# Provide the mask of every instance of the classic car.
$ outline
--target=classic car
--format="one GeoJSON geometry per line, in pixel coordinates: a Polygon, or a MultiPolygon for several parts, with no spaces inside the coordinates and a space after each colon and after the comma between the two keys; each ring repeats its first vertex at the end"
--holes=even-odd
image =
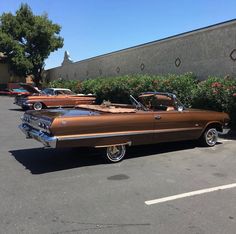
{"type": "Polygon", "coordinates": [[[11,95],[11,90],[9,89],[1,89],[0,91],[0,95],[11,95]]]}
{"type": "Polygon", "coordinates": [[[23,87],[29,91],[31,95],[26,95],[16,96],[15,99],[14,104],[18,105],[19,106],[23,109],[25,110],[30,109],[39,110],[47,108],[56,107],[74,107],[75,105],[82,104],[91,104],[95,102],[95,96],[91,95],[77,94],[73,93],[70,89],[58,88],[46,88],[41,91],[30,85],[22,84],[23,87]]]}
{"type": "Polygon", "coordinates": [[[6,89],[0,90],[0,95],[16,96],[19,95],[29,95],[30,93],[26,90],[22,88],[17,88],[19,89],[6,89]]]}
{"type": "Polygon", "coordinates": [[[56,148],[65,147],[86,147],[105,148],[105,157],[110,162],[118,162],[123,159],[126,153],[126,147],[133,145],[153,144],[163,142],[167,142],[187,140],[195,140],[199,139],[203,145],[213,147],[217,142],[218,136],[218,132],[225,134],[229,131],[229,125],[230,119],[228,114],[219,112],[196,109],[188,109],[178,100],[174,94],[166,93],[151,92],[141,94],[138,101],[131,95],[132,105],[126,104],[114,104],[107,102],[100,105],[79,105],[73,109],[61,109],[34,111],[27,111],[22,118],[22,124],[19,126],[27,138],[32,138],[42,143],[46,147],[56,148]]]}

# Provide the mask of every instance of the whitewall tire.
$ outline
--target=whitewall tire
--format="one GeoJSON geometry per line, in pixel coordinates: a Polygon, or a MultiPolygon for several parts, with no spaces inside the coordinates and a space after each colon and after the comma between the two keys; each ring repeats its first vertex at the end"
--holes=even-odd
{"type": "Polygon", "coordinates": [[[125,156],[126,152],[126,146],[124,145],[113,145],[115,146],[110,146],[106,148],[106,160],[111,163],[116,163],[122,161],[125,156]]]}
{"type": "Polygon", "coordinates": [[[43,104],[41,102],[37,102],[33,104],[33,109],[36,110],[41,110],[43,108],[43,104]]]}

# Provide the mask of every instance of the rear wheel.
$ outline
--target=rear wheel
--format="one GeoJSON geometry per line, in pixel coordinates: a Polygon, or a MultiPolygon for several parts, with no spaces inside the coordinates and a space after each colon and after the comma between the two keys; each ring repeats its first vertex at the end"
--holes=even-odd
{"type": "Polygon", "coordinates": [[[37,102],[33,104],[33,109],[36,110],[41,110],[43,108],[43,104],[41,102],[37,102]]]}
{"type": "Polygon", "coordinates": [[[214,146],[217,142],[218,138],[218,132],[216,128],[212,127],[208,128],[204,131],[204,132],[200,139],[203,146],[207,146],[210,147],[214,146]]]}
{"type": "Polygon", "coordinates": [[[113,145],[115,146],[110,146],[106,148],[106,160],[111,163],[116,163],[122,161],[126,153],[126,146],[124,145],[113,145]]]}

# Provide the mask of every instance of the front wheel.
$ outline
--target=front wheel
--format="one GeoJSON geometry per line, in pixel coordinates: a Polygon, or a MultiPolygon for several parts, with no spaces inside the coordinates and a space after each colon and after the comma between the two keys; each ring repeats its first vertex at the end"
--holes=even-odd
{"type": "Polygon", "coordinates": [[[217,142],[218,138],[218,130],[217,132],[216,128],[207,128],[204,132],[200,139],[203,146],[207,146],[210,147],[214,146],[217,142]]]}
{"type": "Polygon", "coordinates": [[[116,163],[122,161],[126,153],[126,146],[124,145],[113,145],[115,146],[110,146],[106,148],[106,160],[111,163],[116,163]]]}
{"type": "Polygon", "coordinates": [[[41,102],[37,102],[33,104],[33,109],[36,110],[41,110],[43,108],[43,104],[41,102]]]}

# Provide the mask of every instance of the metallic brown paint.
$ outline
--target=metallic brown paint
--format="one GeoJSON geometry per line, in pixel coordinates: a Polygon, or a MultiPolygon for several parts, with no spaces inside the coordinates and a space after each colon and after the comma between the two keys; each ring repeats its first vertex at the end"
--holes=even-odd
{"type": "Polygon", "coordinates": [[[27,100],[29,104],[33,104],[37,102],[39,102],[43,103],[44,106],[48,108],[55,107],[73,107],[80,104],[91,104],[95,103],[95,98],[94,96],[90,96],[84,95],[85,96],[73,95],[64,95],[52,96],[42,95],[38,95],[36,96],[32,95],[27,97],[27,100]]]}
{"type": "MultiPolygon", "coordinates": [[[[50,136],[56,138],[56,147],[106,147],[112,145],[126,144],[131,145],[139,145],[186,140],[192,140],[199,139],[207,127],[211,125],[219,131],[223,131],[223,128],[227,126],[230,120],[228,114],[219,112],[194,109],[185,109],[179,112],[176,108],[171,111],[155,110],[150,110],[146,111],[140,110],[136,110],[132,113],[111,113],[86,109],[52,110],[32,111],[25,112],[34,119],[50,119],[51,124],[49,128],[50,136]]],[[[34,126],[33,123],[26,123],[22,122],[30,127],[34,126]]],[[[108,108],[120,108],[117,104],[108,108]]],[[[107,108],[99,106],[99,108],[107,108]]]]}

